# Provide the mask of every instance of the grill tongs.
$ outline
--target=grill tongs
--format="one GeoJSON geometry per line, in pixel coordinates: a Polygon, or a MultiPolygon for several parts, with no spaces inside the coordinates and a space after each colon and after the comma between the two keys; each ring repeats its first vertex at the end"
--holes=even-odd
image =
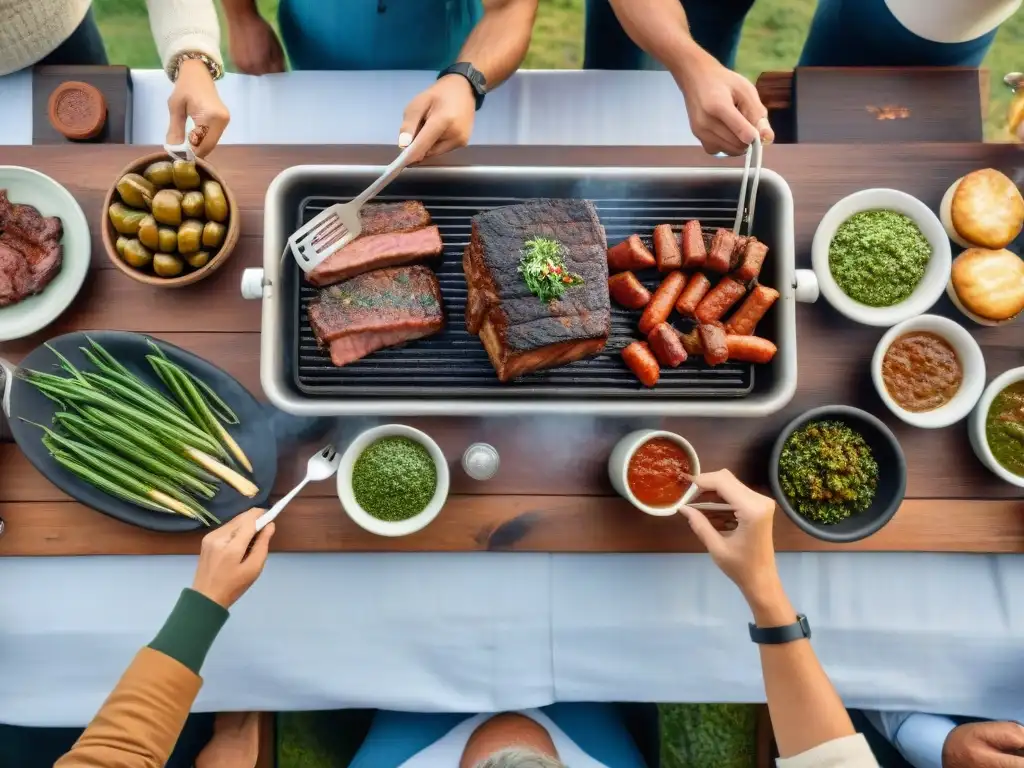
{"type": "Polygon", "coordinates": [[[410,158],[420,138],[416,138],[391,164],[386,167],[380,177],[358,196],[348,203],[332,205],[316,216],[288,238],[288,246],[301,269],[307,274],[338,250],[346,246],[361,233],[360,212],[363,206],[375,197],[403,170],[410,164],[410,158]]]}
{"type": "Polygon", "coordinates": [[[753,224],[756,200],[762,166],[763,148],[761,137],[757,136],[752,144],[748,146],[745,156],[745,161],[737,210],[733,230],[736,235],[740,235],[745,224],[746,235],[750,235],[753,230],[753,224]],[[753,157],[755,165],[753,179],[748,199],[748,185],[753,157]]]}

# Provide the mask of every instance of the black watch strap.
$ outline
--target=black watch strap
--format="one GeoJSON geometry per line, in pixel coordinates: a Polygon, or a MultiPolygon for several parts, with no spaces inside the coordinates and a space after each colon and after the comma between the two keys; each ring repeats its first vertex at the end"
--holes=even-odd
{"type": "Polygon", "coordinates": [[[457,62],[444,69],[438,74],[437,79],[450,75],[455,74],[462,76],[468,81],[473,91],[476,103],[476,109],[479,110],[483,103],[487,92],[487,85],[485,76],[469,62],[457,62]]]}
{"type": "Polygon", "coordinates": [[[770,645],[783,644],[803,639],[811,639],[811,633],[810,625],[805,615],[798,613],[796,622],[789,625],[777,627],[758,627],[752,623],[748,624],[751,640],[757,644],[770,645]]]}

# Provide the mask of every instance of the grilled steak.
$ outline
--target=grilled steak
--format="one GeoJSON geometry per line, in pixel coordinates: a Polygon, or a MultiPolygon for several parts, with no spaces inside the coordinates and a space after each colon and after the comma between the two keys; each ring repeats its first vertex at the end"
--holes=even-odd
{"type": "Polygon", "coordinates": [[[431,218],[423,204],[414,200],[401,203],[390,203],[365,206],[361,213],[362,230],[360,236],[330,256],[306,277],[309,282],[317,286],[329,285],[375,269],[406,264],[440,256],[443,250],[439,229],[431,224],[431,218]]]}
{"type": "Polygon", "coordinates": [[[463,264],[469,290],[467,300],[467,329],[480,336],[500,381],[505,382],[534,371],[566,364],[601,352],[611,331],[606,237],[593,206],[589,201],[541,199],[484,212],[473,217],[471,240],[464,253],[463,264]],[[566,267],[583,278],[583,284],[568,288],[560,299],[545,303],[529,291],[518,268],[524,243],[535,236],[556,239],[563,245],[566,267]]]}
{"type": "Polygon", "coordinates": [[[319,343],[330,348],[332,363],[341,367],[380,349],[431,335],[443,328],[443,314],[439,284],[433,272],[424,265],[376,270],[321,290],[318,297],[309,307],[309,316],[312,329],[319,343]]]}
{"type": "Polygon", "coordinates": [[[43,290],[59,272],[62,264],[63,246],[59,243],[63,235],[62,221],[56,217],[44,217],[32,206],[11,203],[5,190],[0,189],[0,307],[15,303],[43,290]]]}

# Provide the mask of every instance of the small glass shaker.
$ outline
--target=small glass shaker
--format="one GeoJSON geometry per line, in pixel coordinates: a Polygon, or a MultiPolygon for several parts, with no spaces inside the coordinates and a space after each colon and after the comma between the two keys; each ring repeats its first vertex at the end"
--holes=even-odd
{"type": "Polygon", "coordinates": [[[467,448],[462,457],[462,466],[467,475],[476,480],[489,480],[497,474],[500,463],[500,458],[496,449],[491,445],[484,443],[474,443],[467,448]]]}

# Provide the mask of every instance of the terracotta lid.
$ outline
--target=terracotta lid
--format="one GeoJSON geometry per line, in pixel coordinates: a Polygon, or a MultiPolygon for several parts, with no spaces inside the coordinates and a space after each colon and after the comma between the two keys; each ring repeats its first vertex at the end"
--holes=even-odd
{"type": "Polygon", "coordinates": [[[58,86],[50,95],[48,106],[49,119],[54,128],[68,139],[75,140],[84,140],[96,137],[103,129],[107,115],[107,103],[102,93],[95,87],[87,83],[75,81],[67,81],[58,86]]]}

